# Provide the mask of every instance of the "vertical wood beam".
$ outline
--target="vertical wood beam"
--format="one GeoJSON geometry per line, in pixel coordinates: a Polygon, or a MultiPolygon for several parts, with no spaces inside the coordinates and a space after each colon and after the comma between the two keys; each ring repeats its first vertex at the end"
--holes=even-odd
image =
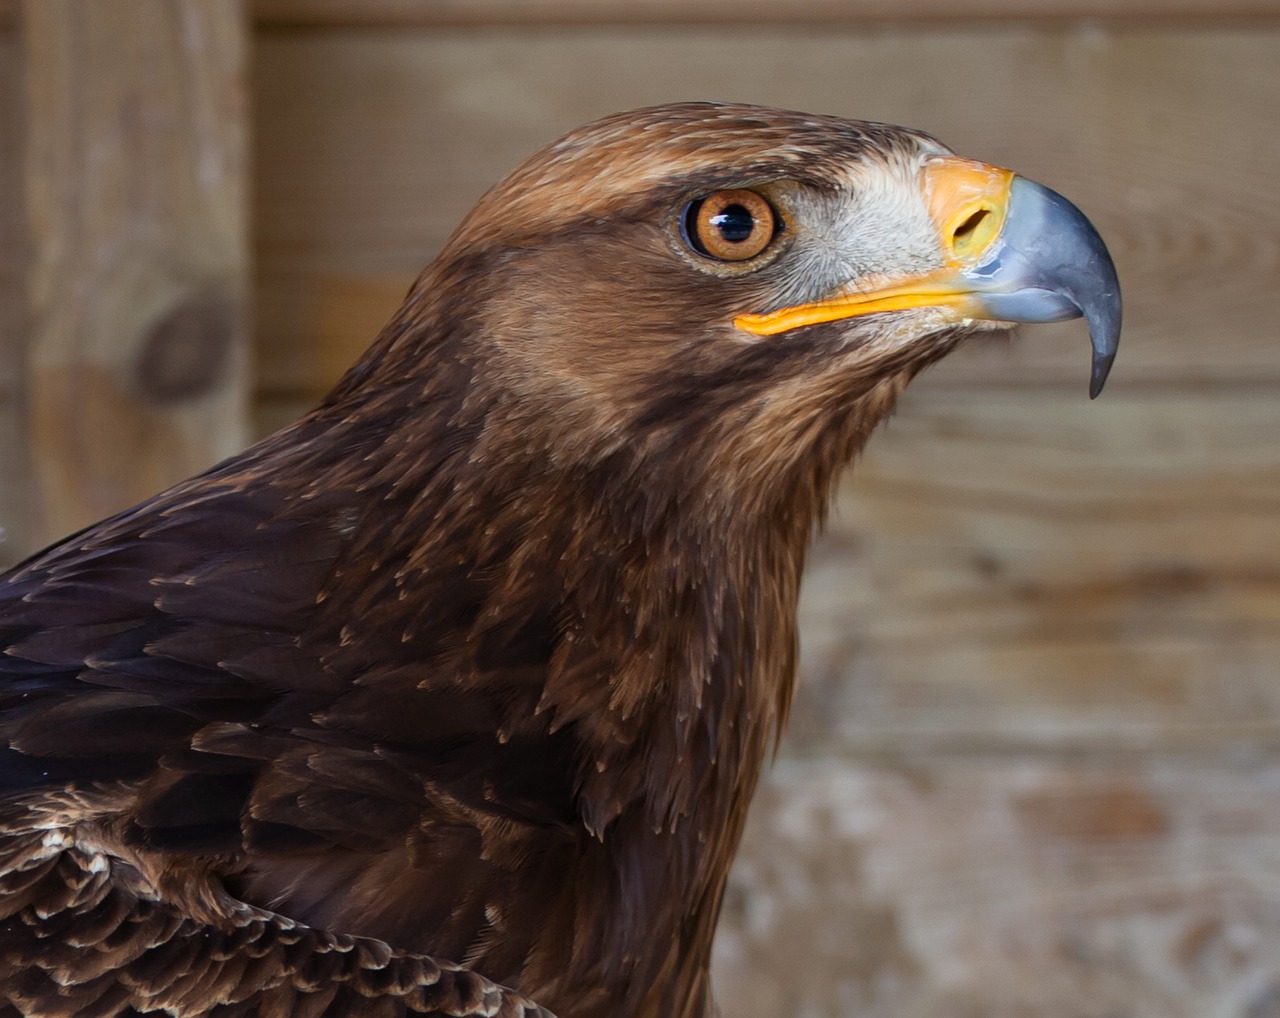
{"type": "Polygon", "coordinates": [[[23,117],[22,102],[23,87],[19,42],[12,19],[6,22],[4,4],[0,1],[0,569],[11,564],[31,546],[28,540],[32,483],[22,398],[24,350],[26,335],[26,297],[27,235],[23,203],[22,130],[23,117]]]}
{"type": "Polygon", "coordinates": [[[246,16],[240,0],[114,0],[104,4],[73,0],[25,0],[22,15],[27,107],[26,200],[32,250],[28,285],[31,328],[26,360],[29,430],[43,511],[36,537],[46,541],[124,507],[239,449],[248,437],[248,319],[246,16]]]}

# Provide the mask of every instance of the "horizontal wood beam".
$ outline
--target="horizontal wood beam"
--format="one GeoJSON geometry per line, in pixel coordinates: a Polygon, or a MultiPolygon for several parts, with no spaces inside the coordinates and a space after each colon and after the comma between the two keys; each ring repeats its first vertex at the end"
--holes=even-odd
{"type": "MultiPolygon", "coordinates": [[[[774,0],[535,0],[314,0],[250,0],[254,24],[266,28],[559,26],[568,25],[811,23],[829,24],[1002,21],[1109,21],[1198,20],[1218,22],[1245,20],[1280,20],[1280,4],[1273,0],[1033,0],[973,0],[961,6],[944,0],[797,0],[789,4],[774,0]]],[[[16,29],[21,0],[0,0],[0,31],[16,29]]]]}
{"type": "Polygon", "coordinates": [[[836,23],[1018,21],[1197,19],[1221,20],[1280,18],[1280,5],[1274,0],[967,0],[962,5],[949,0],[667,0],[252,0],[253,19],[259,27],[417,26],[421,27],[663,24],[836,23]]]}
{"type": "MultiPolygon", "coordinates": [[[[475,5],[456,0],[427,5],[414,0],[370,0],[364,5],[345,0],[251,0],[253,24],[265,29],[372,27],[482,27],[597,26],[649,24],[838,24],[1090,21],[1122,22],[1199,21],[1219,23],[1280,20],[1280,5],[1273,0],[1230,0],[1219,5],[1205,0],[1038,0],[1024,5],[1012,0],[977,0],[961,9],[943,0],[857,0],[853,3],[836,3],[829,0],[801,0],[785,6],[762,0],[749,0],[739,5],[720,0],[692,0],[687,4],[664,0],[640,0],[632,4],[583,0],[536,0],[524,6],[497,0],[479,0],[475,5]]],[[[20,0],[0,0],[0,32],[18,29],[20,0]]]]}

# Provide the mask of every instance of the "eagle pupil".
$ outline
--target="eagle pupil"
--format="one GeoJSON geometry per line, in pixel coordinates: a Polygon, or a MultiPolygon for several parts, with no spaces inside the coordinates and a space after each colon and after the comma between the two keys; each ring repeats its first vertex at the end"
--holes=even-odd
{"type": "Polygon", "coordinates": [[[742,205],[734,204],[727,207],[710,218],[710,223],[720,234],[725,241],[737,244],[748,240],[753,234],[755,227],[755,219],[751,212],[742,205]]]}

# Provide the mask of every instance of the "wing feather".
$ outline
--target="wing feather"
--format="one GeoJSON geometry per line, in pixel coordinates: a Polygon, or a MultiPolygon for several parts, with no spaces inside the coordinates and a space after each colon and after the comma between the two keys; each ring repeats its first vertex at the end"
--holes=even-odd
{"type": "MultiPolygon", "coordinates": [[[[551,640],[540,628],[554,612],[535,612],[524,625],[494,630],[481,664],[460,651],[456,634],[480,615],[485,584],[467,578],[425,605],[429,613],[404,626],[438,649],[424,656],[421,644],[396,644],[369,655],[345,644],[352,606],[325,591],[361,569],[357,522],[341,491],[290,497],[281,486],[245,480],[256,467],[252,455],[62,542],[0,578],[0,807],[28,824],[77,831],[56,864],[35,856],[0,870],[5,907],[20,917],[0,931],[1,1001],[32,1015],[140,1013],[163,1006],[182,1014],[538,1014],[486,981],[448,965],[399,955],[392,967],[312,926],[390,937],[405,949],[461,959],[480,944],[508,978],[521,970],[540,928],[532,905],[526,928],[499,942],[491,927],[496,903],[516,895],[523,873],[559,888],[575,851],[569,741],[522,732],[509,718],[535,715],[551,640]],[[182,883],[206,883],[246,902],[247,926],[224,928],[200,918],[201,903],[168,900],[182,883]],[[289,922],[307,924],[307,937],[289,944],[280,939],[289,922]],[[85,859],[108,858],[105,880],[85,859]]],[[[15,826],[0,847],[11,855],[24,836],[15,826]]]]}
{"type": "Polygon", "coordinates": [[[217,1014],[232,1018],[283,1018],[300,1015],[400,1016],[552,1018],[548,1013],[517,994],[456,965],[398,951],[379,941],[322,932],[268,912],[225,900],[226,911],[203,923],[153,895],[154,890],[120,870],[121,862],[80,850],[54,834],[37,832],[0,838],[3,897],[0,901],[0,971],[21,975],[0,979],[0,1014],[10,1013],[5,1004],[28,1018],[95,1018],[162,1013],[178,1018],[217,1014]]]}

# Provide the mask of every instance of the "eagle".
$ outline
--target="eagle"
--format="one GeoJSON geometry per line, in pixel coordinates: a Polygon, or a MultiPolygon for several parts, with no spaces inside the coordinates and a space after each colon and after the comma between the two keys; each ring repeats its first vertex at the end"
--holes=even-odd
{"type": "Polygon", "coordinates": [[[493,187],[462,222],[365,355],[304,418],[205,472],[37,553],[0,578],[0,1016],[536,1016],[575,1018],[709,1018],[709,954],[728,873],[756,781],[783,728],[796,679],[796,609],[805,552],[838,478],[914,376],[974,334],[1083,315],[1092,336],[1092,395],[1101,389],[1117,347],[1121,305],[1113,262],[1087,218],[1058,194],[1004,169],[960,157],[926,134],[898,127],[742,105],[685,103],[615,114],[558,139],[493,187]]]}

